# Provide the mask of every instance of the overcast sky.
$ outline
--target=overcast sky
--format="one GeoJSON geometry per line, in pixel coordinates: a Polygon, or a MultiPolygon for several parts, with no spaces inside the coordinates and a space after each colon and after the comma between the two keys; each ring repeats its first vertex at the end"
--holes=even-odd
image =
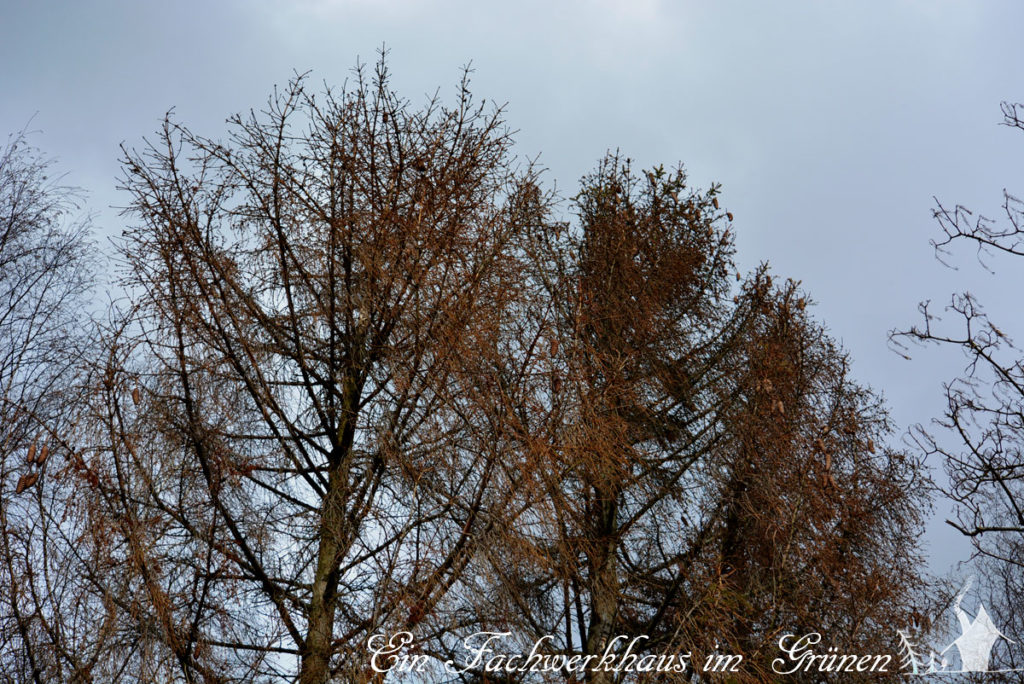
{"type": "MultiPolygon", "coordinates": [[[[910,363],[887,349],[887,330],[915,322],[917,301],[945,302],[955,289],[979,293],[1001,326],[1024,340],[1018,293],[1024,285],[1016,263],[993,261],[999,275],[987,274],[968,251],[958,252],[956,272],[936,263],[928,241],[938,234],[931,215],[935,197],[996,215],[1004,187],[1024,193],[1020,161],[1024,137],[1000,125],[1000,100],[1024,100],[1023,3],[928,0],[765,2],[663,2],[652,0],[577,2],[444,2],[332,0],[143,3],[134,1],[0,2],[0,134],[31,128],[35,145],[57,159],[69,182],[86,189],[101,233],[120,234],[117,206],[127,201],[115,190],[120,144],[138,145],[170,108],[196,132],[218,138],[229,114],[263,104],[274,86],[310,69],[315,80],[341,85],[357,60],[373,62],[381,45],[388,46],[395,88],[417,105],[435,91],[453,98],[462,65],[472,62],[474,94],[504,104],[521,157],[539,157],[549,181],[571,194],[578,179],[609,149],[618,149],[641,165],[685,163],[695,184],[722,183],[724,206],[734,212],[740,263],[745,271],[767,259],[777,274],[801,280],[816,302],[815,313],[852,354],[856,378],[885,393],[901,431],[942,411],[941,382],[961,369],[958,355],[918,351],[910,363]]],[[[967,556],[969,545],[942,525],[942,504],[926,538],[936,570],[967,556]]]]}

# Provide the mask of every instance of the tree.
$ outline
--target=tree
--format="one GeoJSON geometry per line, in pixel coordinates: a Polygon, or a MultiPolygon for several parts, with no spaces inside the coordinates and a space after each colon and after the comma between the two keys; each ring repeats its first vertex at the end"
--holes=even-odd
{"type": "MultiPolygon", "coordinates": [[[[532,277],[542,293],[515,345],[501,357],[511,361],[504,374],[518,384],[514,431],[532,469],[533,509],[503,544],[487,548],[480,576],[498,578],[482,601],[486,628],[509,630],[527,644],[544,638],[551,653],[598,657],[617,635],[645,635],[634,653],[695,652],[685,678],[714,651],[747,654],[741,671],[754,682],[771,677],[770,663],[783,630],[825,631],[834,645],[882,652],[896,636],[888,629],[915,598],[920,560],[913,540],[921,523],[924,477],[919,461],[882,445],[891,428],[879,399],[849,380],[846,357],[806,314],[806,299],[793,282],[775,288],[765,268],[758,269],[732,296],[733,246],[714,187],[705,193],[689,189],[683,170],[634,173],[628,161],[612,155],[585,179],[575,202],[578,223],[550,225],[534,233],[532,277]]],[[[617,677],[594,667],[588,679],[609,682],[617,677]]]]}
{"type": "Polygon", "coordinates": [[[81,308],[91,280],[92,257],[88,219],[76,219],[79,196],[52,176],[52,163],[30,144],[25,131],[11,136],[0,152],[0,485],[4,489],[0,498],[0,667],[7,681],[70,681],[87,669],[103,633],[94,620],[81,616],[88,601],[76,579],[78,566],[71,551],[75,526],[61,519],[60,513],[75,505],[59,482],[59,462],[67,455],[78,416],[76,382],[80,375],[84,331],[81,308]]]}
{"type": "MultiPolygon", "coordinates": [[[[955,322],[941,321],[928,302],[920,304],[923,322],[907,330],[893,333],[892,339],[903,354],[907,342],[960,349],[967,361],[962,375],[944,384],[946,408],[931,428],[917,426],[912,434],[925,456],[942,458],[949,481],[943,491],[955,505],[955,519],[946,522],[970,538],[984,574],[989,601],[985,604],[1007,636],[1019,644],[1024,638],[1024,607],[1020,599],[1024,586],[1024,465],[1021,455],[1024,439],[1024,362],[1011,338],[991,320],[977,299],[968,292],[953,295],[947,308],[955,322]]],[[[939,203],[933,214],[943,234],[934,244],[938,258],[945,259],[956,244],[967,243],[977,247],[979,260],[996,255],[1024,257],[1024,204],[1004,189],[1001,222],[975,213],[960,205],[951,208],[939,203]]],[[[1024,131],[1024,105],[1002,103],[1003,125],[1024,131]]],[[[1024,666],[1020,656],[1011,650],[997,654],[999,667],[1016,668],[1024,666]]]]}
{"type": "Polygon", "coordinates": [[[215,143],[167,119],[158,140],[140,152],[125,150],[123,185],[132,198],[128,212],[135,222],[121,243],[131,301],[109,339],[109,361],[97,377],[94,403],[101,447],[81,468],[92,485],[91,514],[98,521],[95,544],[104,553],[95,575],[119,589],[118,606],[128,631],[153,651],[136,665],[137,676],[203,681],[298,679],[302,683],[372,680],[365,642],[377,632],[447,630],[444,602],[461,581],[463,568],[509,507],[511,468],[495,431],[501,412],[490,393],[497,385],[487,371],[500,329],[518,293],[515,245],[525,217],[516,204],[533,171],[515,171],[501,114],[473,102],[464,79],[455,109],[433,102],[417,112],[391,91],[382,62],[371,78],[359,70],[351,90],[311,94],[300,76],[271,98],[264,112],[232,117],[229,140],[215,143]]]}

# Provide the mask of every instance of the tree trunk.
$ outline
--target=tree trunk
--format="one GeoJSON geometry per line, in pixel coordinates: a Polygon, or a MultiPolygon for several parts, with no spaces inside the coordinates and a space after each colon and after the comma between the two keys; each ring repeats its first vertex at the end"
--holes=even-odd
{"type": "Polygon", "coordinates": [[[329,681],[331,659],[333,648],[333,629],[337,603],[341,561],[353,536],[348,528],[346,512],[346,500],[360,390],[357,383],[350,379],[347,384],[343,402],[341,425],[338,430],[338,442],[329,459],[328,487],[322,503],[317,563],[312,586],[306,642],[302,656],[299,684],[325,684],[329,681]]]}
{"type": "MultiPolygon", "coordinates": [[[[616,528],[617,503],[615,494],[604,493],[595,504],[598,521],[598,528],[600,543],[591,561],[591,609],[585,653],[600,656],[612,638],[618,604],[618,587],[615,550],[617,546],[616,528]]],[[[588,681],[594,684],[609,684],[612,680],[612,673],[594,669],[588,673],[588,681]]]]}

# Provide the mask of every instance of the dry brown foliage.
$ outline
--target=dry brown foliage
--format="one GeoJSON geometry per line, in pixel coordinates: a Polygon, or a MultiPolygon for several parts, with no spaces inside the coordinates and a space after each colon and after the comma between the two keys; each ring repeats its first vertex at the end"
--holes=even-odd
{"type": "MultiPolygon", "coordinates": [[[[522,649],[545,635],[554,635],[553,651],[581,655],[600,654],[614,635],[647,635],[646,653],[691,652],[695,664],[714,651],[745,654],[740,680],[765,681],[781,634],[820,631],[845,652],[891,653],[898,625],[921,586],[915,540],[925,499],[922,465],[905,453],[881,447],[892,429],[878,398],[849,379],[846,357],[806,313],[806,298],[792,281],[775,287],[765,268],[758,269],[731,298],[732,241],[719,222],[716,187],[703,194],[687,188],[683,172],[655,169],[638,176],[622,158],[609,157],[586,179],[576,201],[579,222],[534,234],[532,275],[544,295],[519,346],[524,390],[517,428],[521,449],[532,456],[533,509],[500,546],[489,548],[483,574],[497,578],[479,600],[488,628],[509,630],[520,636],[522,649]]],[[[613,677],[593,672],[593,682],[613,677]]]]}
{"type": "MultiPolygon", "coordinates": [[[[19,524],[59,528],[63,552],[38,568],[61,573],[64,594],[14,580],[32,542],[18,530],[3,536],[10,597],[38,587],[35,599],[10,600],[9,659],[37,680],[317,683],[395,680],[370,670],[368,638],[411,631],[410,654],[426,656],[423,680],[441,676],[467,635],[484,630],[511,631],[511,645],[525,649],[544,636],[546,653],[597,655],[619,634],[646,635],[643,653],[691,652],[694,665],[712,651],[744,653],[741,680],[764,681],[780,634],[821,631],[837,646],[861,652],[883,651],[919,585],[915,542],[923,500],[920,464],[886,445],[891,426],[877,397],[849,380],[846,357],[807,313],[807,296],[792,282],[774,285],[766,267],[734,280],[733,243],[717,188],[692,190],[682,170],[635,172],[628,161],[610,155],[583,181],[567,222],[531,166],[517,166],[500,110],[474,102],[464,79],[454,108],[435,100],[418,110],[392,92],[383,60],[372,74],[360,69],[343,92],[313,92],[301,76],[271,97],[263,111],[232,117],[226,140],[207,139],[170,120],[142,150],[126,149],[123,165],[129,227],[119,245],[126,297],[93,347],[73,441],[53,426],[24,428],[3,464],[21,473],[19,524]]],[[[563,671],[516,679],[573,679],[563,671]]],[[[469,682],[489,679],[476,669],[458,675],[469,682]]],[[[632,679],[593,671],[588,680],[632,679]]]]}

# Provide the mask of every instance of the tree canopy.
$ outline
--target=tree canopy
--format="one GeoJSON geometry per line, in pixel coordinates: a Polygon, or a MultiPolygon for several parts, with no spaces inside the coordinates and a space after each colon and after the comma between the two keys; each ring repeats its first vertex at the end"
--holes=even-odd
{"type": "MultiPolygon", "coordinates": [[[[467,636],[484,631],[511,632],[509,647],[526,652],[534,642],[561,656],[599,656],[623,634],[645,636],[642,653],[692,652],[692,665],[677,678],[692,681],[697,660],[721,651],[745,654],[738,677],[762,682],[781,634],[826,631],[835,646],[879,653],[921,586],[917,548],[926,476],[917,458],[887,444],[892,428],[879,397],[850,378],[847,356],[808,312],[809,295],[763,266],[743,277],[734,260],[733,215],[721,207],[721,188],[693,189],[682,167],[636,171],[630,159],[607,154],[567,201],[544,189],[542,173],[517,159],[500,108],[475,101],[464,77],[453,106],[436,99],[417,109],[393,91],[383,62],[340,91],[314,91],[301,76],[273,94],[262,111],[231,117],[225,139],[206,138],[168,117],[155,139],[123,151],[127,230],[118,245],[124,295],[78,361],[76,423],[62,440],[60,471],[32,481],[27,509],[24,481],[4,496],[4,516],[63,531],[59,554],[37,556],[9,550],[24,537],[6,527],[5,665],[38,681],[367,682],[393,678],[370,667],[374,635],[412,634],[407,651],[424,662],[424,674],[479,682],[494,677],[479,666],[445,674],[467,636]],[[14,557],[30,578],[61,572],[71,603],[52,609],[15,584],[14,557]]],[[[18,460],[34,427],[3,453],[5,472],[41,470],[18,460]]],[[[589,681],[621,679],[591,666],[589,681]]],[[[544,677],[572,678],[564,668],[544,677]]]]}

